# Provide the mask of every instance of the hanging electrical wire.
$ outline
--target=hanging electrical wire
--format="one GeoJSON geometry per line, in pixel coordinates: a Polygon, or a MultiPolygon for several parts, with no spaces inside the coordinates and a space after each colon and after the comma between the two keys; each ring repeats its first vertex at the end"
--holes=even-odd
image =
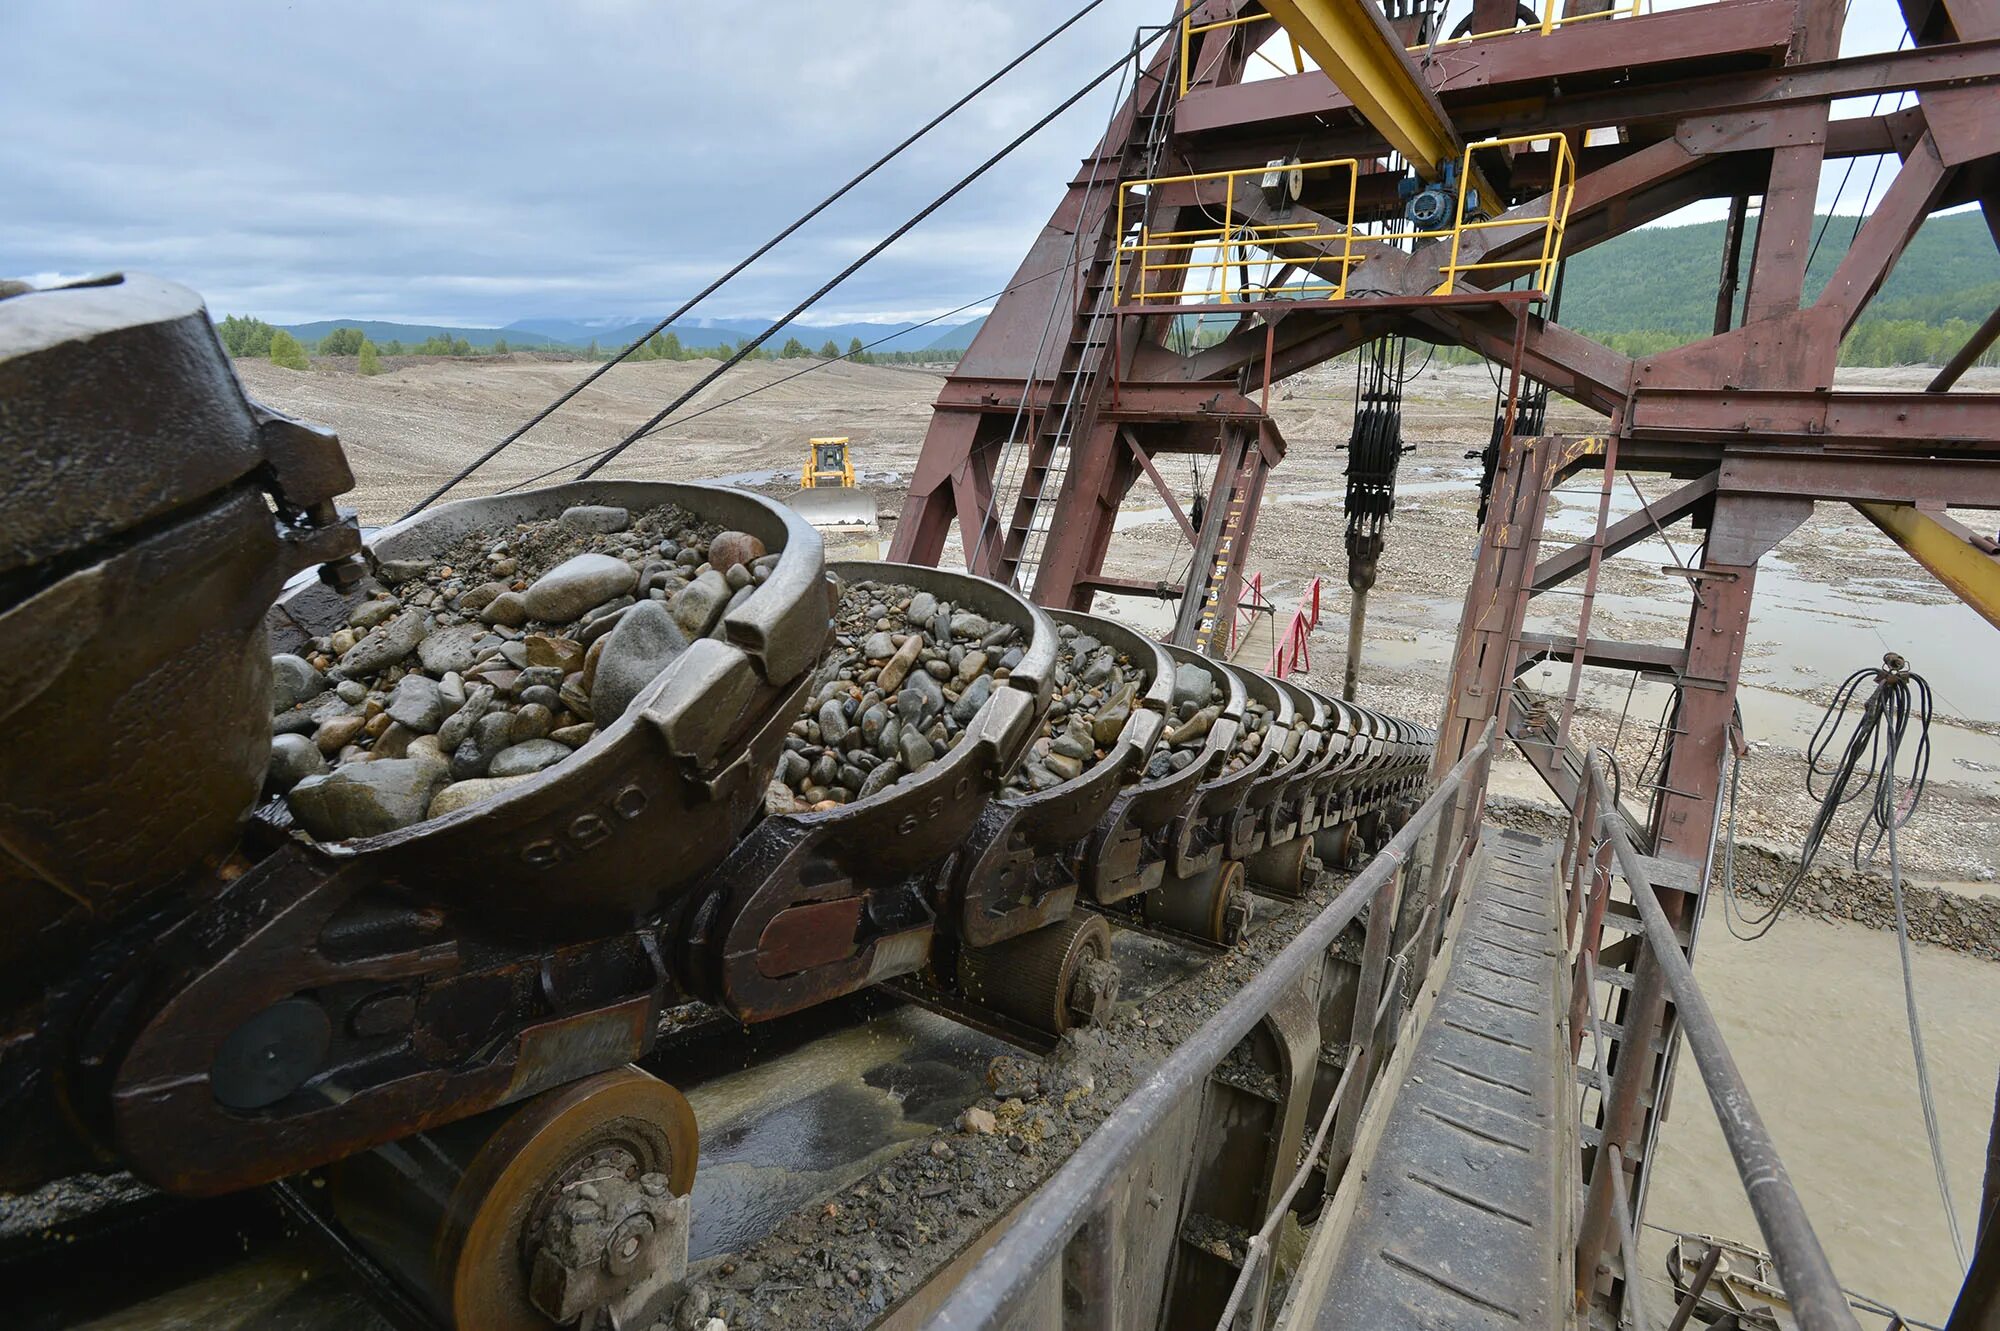
{"type": "Polygon", "coordinates": [[[628,357],[770,251],[1049,44],[1105,1],[1089,0],[1082,7],[811,208],[790,223],[574,385],[423,498],[402,516],[406,519],[428,507],[628,357]]]}
{"type": "Polygon", "coordinates": [[[1731,775],[1723,866],[1725,920],[1734,935],[1752,941],[1769,933],[1802,886],[1841,808],[1867,800],[1849,856],[1855,868],[1871,862],[1886,842],[1908,1025],[1920,1102],[1939,1193],[1961,1269],[1968,1261],[1949,1187],[1915,993],[1897,833],[1914,815],[1927,785],[1933,697],[1929,684],[1899,654],[1889,652],[1880,666],[1857,670],[1839,685],[1807,747],[1807,789],[1819,805],[1802,845],[1798,864],[1761,914],[1745,911],[1734,882],[1735,818],[1741,771],[1740,756],[1731,775]],[[1899,790],[1897,766],[1907,744],[1913,720],[1917,729],[1907,777],[1899,790]],[[1853,731],[1829,758],[1858,704],[1853,731]]]}

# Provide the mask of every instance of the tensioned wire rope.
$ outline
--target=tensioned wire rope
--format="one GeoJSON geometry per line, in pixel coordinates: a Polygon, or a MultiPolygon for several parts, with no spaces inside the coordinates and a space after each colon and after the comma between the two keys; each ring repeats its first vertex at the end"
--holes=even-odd
{"type": "MultiPolygon", "coordinates": [[[[1012,466],[1014,459],[1020,456],[1021,431],[1026,412],[1055,324],[1060,302],[1052,299],[996,468],[996,473],[980,514],[976,542],[966,553],[966,567],[978,569],[996,522],[1001,493],[1013,485],[1019,502],[1016,474],[1025,472],[1025,466],[1012,466]]],[[[1128,61],[1135,71],[1146,48],[1187,17],[1196,0],[1187,0],[1176,17],[1142,42],[1137,30],[1131,48],[1120,64],[1121,74],[1100,146],[1108,135],[1126,98],[1124,66],[1128,61]]],[[[1093,154],[1091,170],[1078,211],[1078,227],[1072,232],[1062,271],[1081,271],[1083,223],[1098,192],[1102,153],[1093,154]]],[[[1162,73],[1154,96],[1164,99],[1176,57],[1170,55],[1167,67],[1162,73]]],[[[1051,397],[1048,410],[1055,410],[1054,386],[1060,374],[1060,356],[1050,373],[1051,397]]],[[[1154,142],[1148,145],[1151,161],[1157,162],[1158,130],[1162,117],[1154,115],[1154,142]]],[[[1132,86],[1135,99],[1144,74],[1136,72],[1132,86]]],[[[1070,400],[1063,405],[1066,420],[1073,407],[1075,386],[1070,400]]],[[[1107,183],[1115,191],[1124,187],[1117,178],[1107,183]]],[[[1122,237],[1114,237],[1114,245],[1122,244],[1122,237]]],[[[1098,312],[1093,310],[1092,317],[1094,325],[1098,312]]],[[[1136,127],[1137,107],[1133,109],[1136,127]]]]}
{"type": "MultiPolygon", "coordinates": [[[[594,475],[722,375],[754,353],[756,349],[943,206],[1124,67],[1130,56],[1124,54],[953,184],[762,331],[688,389],[578,473],[578,480],[594,475]]],[[[1154,43],[1171,25],[1165,25],[1142,43],[1141,47],[1154,43]]]]}
{"type": "Polygon", "coordinates": [[[1102,4],[1105,0],[1088,0],[1076,12],[785,227],[585,377],[418,502],[403,517],[408,518],[428,507],[584,390],[710,296],[930,132],[943,123],[1102,4]]]}
{"type": "MultiPolygon", "coordinates": [[[[835,364],[846,362],[877,347],[954,316],[987,304],[1065,271],[1059,268],[1044,272],[874,340],[862,346],[826,359],[817,359],[803,368],[701,408],[684,416],[662,422],[647,432],[645,437],[653,437],[754,396],[835,364]]],[[[498,493],[511,493],[602,456],[610,446],[570,458],[534,476],[507,485],[498,493]]]]}

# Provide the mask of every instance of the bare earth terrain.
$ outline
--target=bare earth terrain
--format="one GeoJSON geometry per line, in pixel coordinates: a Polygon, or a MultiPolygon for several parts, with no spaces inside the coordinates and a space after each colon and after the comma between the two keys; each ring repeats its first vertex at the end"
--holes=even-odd
{"type": "MultiPolygon", "coordinates": [[[[1961,1221],[1969,1234],[1994,1078],[2000,942],[2000,695],[1989,684],[1995,632],[1853,511],[1826,503],[1761,566],[1740,706],[1751,751],[1742,768],[1736,835],[1753,849],[1738,874],[1751,888],[1778,879],[1810,816],[1802,753],[1835,685],[1890,650],[1902,652],[1937,691],[1930,787],[1900,846],[1910,873],[1933,889],[1913,898],[1919,993],[1961,1221]]],[[[1922,1141],[1886,894],[1878,877],[1843,871],[1853,824],[1838,824],[1795,912],[1765,941],[1737,942],[1710,910],[1696,963],[1837,1268],[1859,1288],[1939,1323],[1958,1280],[1922,1141]]],[[[1482,367],[1423,372],[1408,388],[1398,508],[1374,596],[1360,698],[1372,706],[1429,722],[1440,716],[1459,606],[1475,553],[1476,458],[1489,433],[1496,390],[1482,367]]],[[[256,361],[239,367],[254,397],[339,432],[360,481],[351,499],[367,524],[387,522],[582,376],[585,365],[522,356],[391,363],[390,373],[364,379],[336,361],[299,374],[256,361]]],[[[679,413],[709,412],[631,448],[611,474],[652,479],[729,478],[776,495],[793,491],[807,436],[846,433],[889,521],[915,461],[943,375],[923,369],[835,364],[782,383],[812,361],[746,364],[679,413]]],[[[1291,451],[1271,482],[1250,559],[1283,617],[1315,575],[1323,579],[1322,624],[1311,638],[1313,680],[1337,690],[1347,620],[1342,500],[1354,371],[1332,364],[1287,381],[1273,403],[1291,451]]],[[[568,475],[714,367],[709,361],[621,366],[455,492],[464,497],[568,475]]],[[[1663,1137],[1650,1219],[1756,1240],[1713,1116],[1686,1059],[1663,1137]]],[[[1700,536],[1684,524],[1606,564],[1590,632],[1613,640],[1679,642],[1690,593],[1674,567],[1696,561],[1700,536]]],[[[1579,738],[1612,747],[1627,775],[1645,771],[1668,690],[1586,670],[1580,684],[1579,738]]],[[[1127,502],[1108,571],[1178,582],[1188,551],[1156,495],[1142,482],[1127,502]]],[[[1552,507],[1548,540],[1586,538],[1596,518],[1599,477],[1585,473],[1552,507]]],[[[1550,595],[1529,628],[1573,635],[1578,597],[1550,595]]],[[[1843,387],[1922,387],[1927,369],[1844,372],[1843,387]]],[[[1546,801],[1539,778],[1522,763],[1496,767],[1496,792],[1546,801]]],[[[1155,602],[1101,597],[1098,610],[1154,627],[1166,622],[1155,602]]],[[[1602,422],[1572,405],[1551,403],[1551,429],[1584,432],[1602,422]]],[[[1570,667],[1558,662],[1529,672],[1525,685],[1561,697],[1570,667]]],[[[1182,504],[1211,478],[1205,461],[1197,475],[1167,473],[1182,504]]],[[[1272,629],[1256,624],[1240,659],[1261,667],[1272,629]]],[[[1612,519],[1636,509],[1636,490],[1620,477],[1612,495],[1612,519]]],[[[2000,388],[2000,371],[1974,370],[1968,388],[2000,388]]],[[[1649,496],[1667,483],[1640,479],[1649,496]]]]}

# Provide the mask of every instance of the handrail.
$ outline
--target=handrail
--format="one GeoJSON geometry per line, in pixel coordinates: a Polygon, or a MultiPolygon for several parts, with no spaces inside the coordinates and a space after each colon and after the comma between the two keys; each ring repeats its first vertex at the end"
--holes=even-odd
{"type": "Polygon", "coordinates": [[[1560,257],[1576,186],[1577,160],[1566,136],[1525,133],[1468,142],[1457,166],[1451,226],[1373,236],[1357,232],[1355,220],[1361,162],[1351,157],[1129,180],[1119,184],[1111,291],[1116,305],[1179,305],[1189,299],[1188,280],[1194,274],[1206,275],[1200,302],[1227,305],[1246,301],[1296,299],[1345,300],[1349,273],[1369,256],[1356,250],[1357,242],[1450,241],[1447,259],[1437,267],[1443,279],[1431,295],[1454,295],[1461,274],[1484,272],[1528,279],[1531,289],[1548,292],[1560,257]],[[1539,214],[1479,218],[1480,207],[1494,204],[1471,196],[1474,154],[1547,141],[1553,146],[1547,211],[1539,214]],[[1345,213],[1329,213],[1314,221],[1239,221],[1236,213],[1237,183],[1240,178],[1318,172],[1346,174],[1345,213]],[[1222,184],[1221,220],[1215,225],[1154,230],[1147,223],[1152,191],[1164,186],[1216,184],[1222,184]],[[1523,258],[1461,260],[1468,232],[1541,228],[1541,243],[1523,258]],[[1276,270],[1281,285],[1252,281],[1248,270],[1254,265],[1276,270]],[[1305,270],[1310,280],[1286,282],[1292,268],[1305,270]],[[1136,200],[1135,230],[1127,222],[1128,200],[1136,200]],[[1155,273],[1168,278],[1156,289],[1150,284],[1155,273]]]}
{"type": "MultiPolygon", "coordinates": [[[[1682,950],[1639,856],[1622,824],[1601,804],[1597,811],[1598,832],[1610,842],[1639,913],[1645,940],[1678,1010],[1678,1021],[1716,1112],[1725,1140],[1800,1326],[1807,1331],[1859,1331],[1859,1326],[1703,993],[1682,950]]],[[[1588,778],[1601,789],[1607,789],[1594,751],[1586,759],[1588,778]]]]}
{"type": "MultiPolygon", "coordinates": [[[[1479,741],[1440,779],[1431,795],[1377,856],[1267,965],[1129,1094],[1057,1172],[1047,1180],[937,1312],[931,1325],[948,1328],[986,1328],[1004,1324],[1072,1240],[1102,1245],[1120,1174],[1188,1096],[1198,1094],[1212,1071],[1311,968],[1320,966],[1327,948],[1410,859],[1419,839],[1466,788],[1476,797],[1483,791],[1483,763],[1491,752],[1498,716],[1489,721],[1479,741]]],[[[1479,824],[1476,805],[1468,807],[1461,825],[1469,835],[1479,824]]],[[[1100,1277],[1115,1281],[1115,1273],[1099,1272],[1100,1277]]]]}
{"type": "Polygon", "coordinates": [[[1407,51],[1414,53],[1428,52],[1436,48],[1512,35],[1548,35],[1564,25],[1591,20],[1637,17],[1641,14],[1643,0],[1634,0],[1601,10],[1571,15],[1557,14],[1555,3],[1545,1],[1543,18],[1536,25],[1510,27],[1443,38],[1406,47],[1407,51]]]}

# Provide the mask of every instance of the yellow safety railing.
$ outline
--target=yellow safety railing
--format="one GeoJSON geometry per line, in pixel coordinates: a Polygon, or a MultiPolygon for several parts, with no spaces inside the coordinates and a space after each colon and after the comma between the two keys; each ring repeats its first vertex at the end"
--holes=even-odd
{"type": "Polygon", "coordinates": [[[1395,232],[1378,237],[1359,234],[1353,224],[1360,171],[1357,159],[1347,158],[1128,181],[1119,187],[1117,220],[1119,243],[1114,253],[1113,286],[1117,304],[1232,303],[1273,299],[1345,300],[1349,272],[1366,257],[1355,245],[1369,241],[1450,241],[1447,260],[1438,266],[1444,280],[1430,295],[1454,294],[1460,274],[1478,272],[1509,273],[1508,281],[1528,278],[1530,289],[1547,291],[1559,260],[1576,184],[1576,159],[1565,137],[1530,134],[1470,142],[1459,159],[1452,225],[1439,229],[1395,232]],[[1547,213],[1526,216],[1482,217],[1471,206],[1468,183],[1474,153],[1545,141],[1553,144],[1547,213]],[[1292,172],[1343,172],[1347,181],[1345,212],[1307,221],[1239,221],[1234,207],[1240,179],[1292,172]],[[1144,221],[1158,187],[1222,183],[1221,220],[1210,226],[1156,230],[1144,221]],[[1540,244],[1526,257],[1501,259],[1465,258],[1467,233],[1541,227],[1540,244]],[[1304,282],[1272,282],[1271,273],[1295,267],[1310,275],[1304,282]],[[1204,276],[1201,291],[1188,289],[1196,273],[1204,276]],[[1128,226],[1128,207],[1137,224],[1128,226]],[[1267,280],[1252,280],[1255,269],[1267,280]]]}
{"type": "Polygon", "coordinates": [[[1344,299],[1348,271],[1359,262],[1352,223],[1360,172],[1356,158],[1342,159],[1128,181],[1121,186],[1118,198],[1118,247],[1114,254],[1113,282],[1117,303],[1180,303],[1191,298],[1220,304],[1268,297],[1344,299]],[[1347,177],[1347,207],[1343,217],[1322,222],[1239,222],[1235,208],[1239,180],[1275,173],[1340,171],[1347,177]],[[1212,226],[1157,231],[1141,222],[1136,232],[1127,227],[1128,205],[1143,219],[1152,189],[1175,185],[1197,185],[1223,182],[1221,221],[1212,226]],[[1337,278],[1280,287],[1252,281],[1247,269],[1281,267],[1291,262],[1310,268],[1337,268],[1337,278]],[[1196,273],[1206,273],[1206,284],[1197,297],[1187,290],[1188,280],[1196,273]],[[1155,274],[1176,274],[1180,278],[1155,286],[1155,274]]]}
{"type": "MultiPolygon", "coordinates": [[[[1196,23],[1191,9],[1181,19],[1180,48],[1178,65],[1179,91],[1182,96],[1186,96],[1193,81],[1191,68],[1196,37],[1212,31],[1239,27],[1270,18],[1269,14],[1260,10],[1228,19],[1196,23]]],[[[1264,59],[1281,73],[1293,72],[1302,73],[1306,71],[1304,52],[1296,41],[1292,40],[1290,44],[1295,67],[1294,71],[1287,71],[1259,51],[1251,53],[1264,59]]]]}
{"type": "Polygon", "coordinates": [[[1454,294],[1459,273],[1514,270],[1514,277],[1531,276],[1530,289],[1547,291],[1560,256],[1568,215],[1575,191],[1576,161],[1566,137],[1529,134],[1483,140],[1468,144],[1460,160],[1453,226],[1448,230],[1397,234],[1414,240],[1451,238],[1450,260],[1440,267],[1445,279],[1434,294],[1454,294]],[[1547,213],[1533,216],[1509,216],[1467,220],[1468,185],[1472,155],[1477,151],[1537,143],[1546,139],[1554,145],[1547,213]],[[1543,228],[1541,244],[1534,257],[1460,263],[1465,233],[1491,229],[1507,229],[1539,225],[1543,228]]]}
{"type": "Polygon", "coordinates": [[[1558,13],[1554,0],[1544,0],[1544,13],[1540,23],[1530,26],[1517,26],[1481,32],[1470,32],[1460,36],[1439,39],[1434,43],[1419,43],[1405,48],[1412,52],[1515,34],[1547,35],[1563,26],[1593,20],[1632,17],[1639,15],[1646,0],[1631,0],[1602,10],[1566,16],[1558,13]]]}

